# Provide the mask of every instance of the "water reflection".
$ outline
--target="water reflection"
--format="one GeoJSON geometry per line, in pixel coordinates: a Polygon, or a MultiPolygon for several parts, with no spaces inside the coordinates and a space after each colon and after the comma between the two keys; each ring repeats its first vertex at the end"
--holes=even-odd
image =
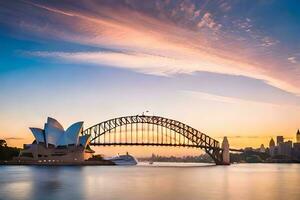
{"type": "Polygon", "coordinates": [[[241,199],[245,200],[256,199],[267,199],[282,200],[280,199],[298,200],[300,196],[300,192],[298,188],[300,177],[300,165],[283,164],[279,165],[273,164],[245,164],[226,166],[196,166],[193,164],[181,164],[174,166],[170,166],[170,164],[156,164],[153,166],[145,165],[133,167],[89,166],[91,167],[40,167],[18,166],[4,166],[0,167],[0,199],[10,200],[29,199],[50,199],[70,199],[74,200],[81,199],[117,199],[130,200],[135,199],[139,200],[162,199],[166,200],[197,199],[220,199],[224,200],[228,199],[233,200],[241,199]]]}

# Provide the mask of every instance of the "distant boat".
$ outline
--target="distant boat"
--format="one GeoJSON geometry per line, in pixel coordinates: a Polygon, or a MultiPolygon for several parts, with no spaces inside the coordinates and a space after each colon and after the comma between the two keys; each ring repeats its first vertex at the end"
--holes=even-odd
{"type": "Polygon", "coordinates": [[[151,165],[155,162],[152,161],[150,161],[149,164],[151,165]]]}
{"type": "Polygon", "coordinates": [[[126,155],[119,155],[109,158],[105,159],[108,160],[109,160],[113,162],[114,164],[119,165],[137,165],[138,161],[136,160],[137,159],[127,153],[126,155]]]}

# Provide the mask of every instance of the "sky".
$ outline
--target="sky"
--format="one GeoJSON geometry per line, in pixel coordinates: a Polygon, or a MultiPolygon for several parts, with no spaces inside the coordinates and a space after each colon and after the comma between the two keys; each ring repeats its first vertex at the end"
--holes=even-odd
{"type": "MultiPolygon", "coordinates": [[[[86,128],[108,119],[121,116],[140,114],[147,110],[152,114],[179,120],[220,141],[224,136],[228,136],[230,145],[237,148],[248,146],[259,147],[261,143],[267,146],[271,138],[282,134],[286,139],[295,140],[295,134],[300,125],[300,2],[296,0],[254,0],[248,1],[226,0],[155,0],[151,1],[129,0],[80,0],[76,1],[66,0],[39,1],[33,0],[16,0],[0,2],[0,138],[6,139],[9,145],[21,147],[23,143],[31,143],[33,138],[28,127],[42,127],[48,116],[56,118],[67,128],[74,121],[84,121],[86,128]]],[[[198,150],[151,148],[111,148],[99,149],[106,154],[129,150],[141,155],[147,155],[153,152],[178,155],[197,154],[198,150]]]]}

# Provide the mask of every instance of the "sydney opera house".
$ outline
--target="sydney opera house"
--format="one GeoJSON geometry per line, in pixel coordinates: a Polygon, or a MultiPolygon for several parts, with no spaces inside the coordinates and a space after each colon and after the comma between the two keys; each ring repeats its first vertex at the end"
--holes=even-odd
{"type": "Polygon", "coordinates": [[[66,131],[58,121],[52,118],[48,117],[47,122],[44,126],[44,129],[36,128],[29,128],[32,132],[35,139],[32,144],[25,144],[23,149],[20,153],[19,157],[15,158],[19,161],[26,161],[49,162],[81,162],[88,159],[93,155],[94,151],[90,149],[88,145],[90,137],[89,135],[85,135],[79,136],[83,128],[83,122],[79,122],[72,124],[66,131]]]}

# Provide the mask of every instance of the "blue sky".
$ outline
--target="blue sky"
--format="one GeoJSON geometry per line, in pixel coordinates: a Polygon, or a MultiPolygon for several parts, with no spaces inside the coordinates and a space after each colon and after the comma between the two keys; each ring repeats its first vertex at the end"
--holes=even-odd
{"type": "Polygon", "coordinates": [[[0,103],[1,114],[0,137],[11,139],[9,143],[17,145],[32,140],[27,126],[41,126],[47,116],[54,116],[66,126],[77,120],[85,120],[86,127],[115,116],[141,113],[147,109],[152,113],[181,120],[216,138],[226,135],[232,138],[232,143],[236,146],[244,146],[248,142],[253,145],[266,144],[270,138],[278,134],[282,134],[291,139],[300,124],[300,39],[297,35],[300,31],[300,3],[296,1],[273,1],[269,0],[251,1],[145,1],[127,1],[68,1],[4,1],[0,3],[0,103]],[[244,141],[234,140],[238,136],[244,136],[244,141]],[[258,139],[249,142],[249,137],[258,139]]]}

